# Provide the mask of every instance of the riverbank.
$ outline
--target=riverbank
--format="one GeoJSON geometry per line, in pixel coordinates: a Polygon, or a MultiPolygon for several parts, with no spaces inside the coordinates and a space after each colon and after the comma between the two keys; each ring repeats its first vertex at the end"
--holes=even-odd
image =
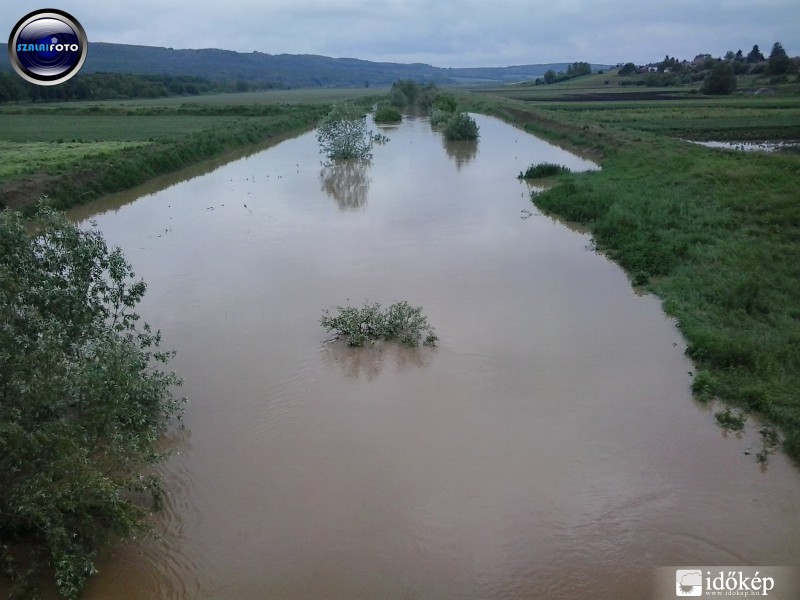
{"type": "Polygon", "coordinates": [[[352,94],[346,91],[320,96],[297,91],[293,97],[288,92],[243,94],[221,100],[214,96],[179,102],[175,99],[110,102],[27,104],[3,107],[0,111],[0,146],[4,152],[0,164],[0,206],[31,212],[39,198],[47,196],[52,207],[64,209],[142,184],[154,178],[236,150],[276,141],[313,127],[329,111],[331,102],[349,98],[352,94]]]}
{"type": "Polygon", "coordinates": [[[692,389],[700,400],[719,398],[747,413],[757,413],[782,431],[783,448],[795,460],[800,460],[800,274],[800,201],[796,188],[800,177],[800,156],[796,153],[749,153],[706,148],[679,139],[710,140],[799,139],[800,109],[795,98],[711,98],[665,102],[641,100],[634,102],[536,102],[520,99],[518,90],[514,99],[492,94],[474,94],[467,99],[469,109],[498,116],[530,132],[600,160],[602,171],[561,176],[556,187],[532,198],[540,209],[589,227],[596,247],[623,266],[634,283],[661,297],[665,311],[676,318],[688,344],[687,353],[697,366],[692,389]]]}

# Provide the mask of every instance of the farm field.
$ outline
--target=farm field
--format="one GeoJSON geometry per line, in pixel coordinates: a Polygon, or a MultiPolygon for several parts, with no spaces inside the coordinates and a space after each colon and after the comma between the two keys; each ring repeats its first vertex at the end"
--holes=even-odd
{"type": "Polygon", "coordinates": [[[215,158],[233,149],[266,143],[281,136],[314,126],[329,109],[331,102],[375,97],[375,91],[360,90],[313,90],[256,92],[244,94],[226,94],[146,100],[25,104],[13,104],[0,107],[0,204],[30,211],[39,197],[47,196],[56,207],[64,208],[143,183],[152,178],[210,158],[215,158]]]}

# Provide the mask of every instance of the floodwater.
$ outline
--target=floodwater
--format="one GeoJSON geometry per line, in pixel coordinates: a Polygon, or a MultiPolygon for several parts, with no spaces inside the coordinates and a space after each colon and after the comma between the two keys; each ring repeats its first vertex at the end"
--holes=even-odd
{"type": "Polygon", "coordinates": [[[86,598],[149,599],[588,599],[652,598],[656,568],[685,565],[794,565],[800,555],[800,476],[782,455],[773,455],[765,469],[756,462],[760,439],[753,423],[739,436],[718,428],[711,409],[691,400],[691,364],[684,356],[685,343],[654,297],[635,293],[620,268],[592,250],[589,237],[537,212],[516,174],[534,162],[550,161],[585,170],[593,165],[496,120],[479,116],[480,143],[447,145],[422,117],[382,130],[392,141],[376,147],[370,165],[323,168],[313,132],[141,198],[118,197],[92,207],[98,228],[125,253],[149,288],[139,312],[164,333],[165,346],[179,351],[171,366],[184,378],[189,409],[171,439],[177,453],[163,468],[171,498],[158,522],[162,538],[126,543],[102,557],[86,598]],[[421,306],[442,341],[437,348],[409,349],[383,344],[357,350],[332,341],[318,323],[323,310],[337,305],[402,301],[421,306]]]}
{"type": "Polygon", "coordinates": [[[736,141],[732,142],[728,141],[690,141],[693,143],[716,149],[736,150],[744,152],[763,152],[770,153],[795,148],[800,146],[800,142],[790,141],[778,141],[774,142],[766,141],[761,142],[743,141],[736,141]]]}

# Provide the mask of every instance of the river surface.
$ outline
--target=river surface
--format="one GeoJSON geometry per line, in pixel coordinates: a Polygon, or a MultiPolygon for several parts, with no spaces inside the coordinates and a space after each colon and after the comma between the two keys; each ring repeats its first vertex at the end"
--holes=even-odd
{"type": "Polygon", "coordinates": [[[163,468],[170,494],[167,510],[157,519],[162,538],[126,543],[101,557],[87,599],[127,599],[596,599],[651,598],[655,568],[676,565],[794,565],[800,555],[800,477],[782,455],[774,455],[765,469],[754,458],[760,446],[755,424],[738,436],[717,427],[711,408],[694,403],[684,341],[656,298],[635,293],[621,269],[593,250],[588,236],[537,212],[516,174],[534,162],[547,161],[587,170],[594,165],[494,119],[479,116],[480,143],[446,145],[425,118],[408,118],[398,127],[381,129],[392,141],[375,147],[371,165],[323,168],[314,134],[309,133],[142,197],[120,196],[84,209],[76,218],[92,217],[111,244],[119,245],[149,288],[139,311],[179,353],[171,365],[185,380],[186,415],[170,438],[177,452],[163,468]],[[357,350],[332,341],[318,323],[324,309],[340,305],[399,301],[420,305],[441,339],[439,347],[411,349],[382,344],[357,350]]]}

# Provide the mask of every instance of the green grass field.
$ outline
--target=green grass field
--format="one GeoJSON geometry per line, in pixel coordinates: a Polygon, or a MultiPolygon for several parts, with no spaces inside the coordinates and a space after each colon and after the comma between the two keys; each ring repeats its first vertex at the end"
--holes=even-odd
{"type": "Polygon", "coordinates": [[[178,115],[77,114],[73,113],[65,114],[54,112],[46,114],[0,114],[0,141],[16,143],[45,142],[133,142],[150,141],[156,138],[174,138],[211,128],[232,126],[237,119],[230,117],[221,117],[213,118],[191,115],[178,116],[178,115]]]}
{"type": "Polygon", "coordinates": [[[314,126],[334,101],[371,102],[376,96],[376,91],[364,88],[353,90],[288,90],[128,101],[11,104],[0,107],[0,206],[31,210],[38,198],[47,195],[55,206],[66,207],[142,183],[153,177],[222,155],[237,148],[260,143],[314,126]]]}
{"type": "Polygon", "coordinates": [[[0,141],[0,156],[4,157],[0,163],[0,181],[22,177],[28,174],[40,172],[57,172],[69,168],[83,160],[109,155],[125,148],[135,147],[147,144],[149,142],[133,141],[110,141],[91,143],[68,142],[64,143],[42,142],[31,142],[19,143],[0,141]]]}

